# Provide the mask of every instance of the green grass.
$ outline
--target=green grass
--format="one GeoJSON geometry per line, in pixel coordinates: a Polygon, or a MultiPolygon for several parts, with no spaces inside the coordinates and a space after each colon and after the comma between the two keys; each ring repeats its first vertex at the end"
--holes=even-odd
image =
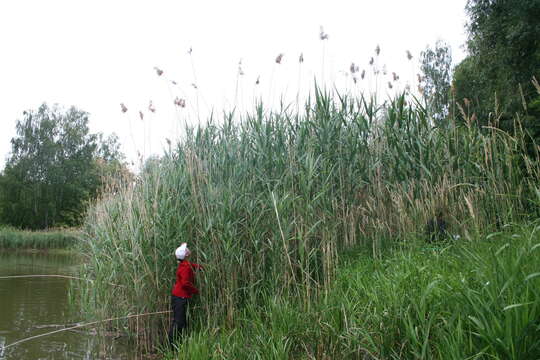
{"type": "MultiPolygon", "coordinates": [[[[343,252],[353,248],[363,249],[366,258],[379,259],[390,249],[409,249],[424,241],[426,224],[437,212],[443,212],[449,231],[471,241],[508,223],[538,218],[537,184],[540,177],[540,162],[523,151],[528,135],[520,130],[510,135],[492,127],[478,127],[469,119],[462,124],[450,119],[446,127],[435,127],[424,107],[404,95],[379,105],[374,99],[318,91],[299,113],[286,108],[276,113],[265,109],[262,104],[247,115],[227,114],[220,123],[211,118],[206,125],[186,130],[186,137],[159,160],[148,165],[137,181],[105,195],[90,208],[83,230],[84,238],[78,250],[87,257],[80,276],[93,281],[80,283],[80,298],[86,314],[94,319],[100,319],[167,310],[176,264],[171,252],[185,240],[193,251],[193,260],[204,264],[206,269],[198,278],[202,293],[195,325],[202,329],[240,329],[245,312],[268,305],[268,294],[275,296],[277,305],[291,297],[308,307],[314,297],[327,293],[339,275],[338,268],[343,252]]],[[[153,316],[111,324],[134,334],[142,350],[152,350],[164,337],[169,321],[167,316],[153,316]]],[[[422,344],[428,333],[420,333],[411,325],[395,336],[417,335],[416,342],[422,344]]],[[[284,351],[292,344],[288,342],[267,343],[284,351]]],[[[341,311],[337,310],[329,321],[338,321],[341,311]]],[[[412,307],[407,316],[419,316],[412,307]]],[[[379,344],[381,340],[373,336],[374,343],[379,344]]]]}
{"type": "Polygon", "coordinates": [[[33,249],[37,250],[66,249],[74,247],[78,240],[78,235],[77,231],[71,230],[30,231],[14,229],[9,227],[0,227],[0,249],[11,250],[19,250],[23,249],[28,250],[33,249]]]}
{"type": "MultiPolygon", "coordinates": [[[[540,359],[540,224],[505,228],[502,232],[445,245],[390,251],[379,260],[361,253],[338,267],[336,279],[326,290],[307,304],[295,297],[264,296],[264,304],[247,306],[237,316],[238,327],[230,328],[224,326],[213,328],[197,327],[185,338],[176,354],[166,353],[164,359],[460,359],[540,359]]],[[[194,318],[202,316],[202,309],[195,307],[192,312],[194,318]]]]}

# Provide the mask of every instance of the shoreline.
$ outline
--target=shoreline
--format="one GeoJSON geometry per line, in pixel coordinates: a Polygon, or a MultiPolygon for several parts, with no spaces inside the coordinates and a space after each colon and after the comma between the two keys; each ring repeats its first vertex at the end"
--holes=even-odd
{"type": "Polygon", "coordinates": [[[77,229],[59,229],[39,230],[35,231],[29,230],[22,230],[6,227],[0,229],[0,251],[10,250],[11,251],[30,251],[49,252],[53,250],[66,250],[72,248],[79,241],[80,231],[77,229]]]}
{"type": "Polygon", "coordinates": [[[76,253],[74,249],[70,248],[49,248],[51,249],[45,248],[0,248],[0,254],[11,253],[37,254],[54,255],[71,255],[76,253]]]}

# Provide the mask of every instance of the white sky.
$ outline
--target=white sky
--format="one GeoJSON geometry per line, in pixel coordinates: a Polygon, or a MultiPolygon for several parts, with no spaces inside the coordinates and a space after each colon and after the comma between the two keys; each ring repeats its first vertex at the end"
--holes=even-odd
{"type": "Polygon", "coordinates": [[[11,148],[10,140],[15,134],[15,124],[24,110],[35,109],[43,102],[73,105],[90,113],[91,131],[118,134],[128,159],[135,160],[137,150],[145,156],[162,151],[166,138],[176,138],[185,122],[196,125],[198,116],[204,121],[212,108],[218,114],[235,106],[243,110],[251,107],[254,96],[262,96],[267,103],[276,104],[282,94],[292,103],[298,92],[305,94],[312,85],[314,76],[341,89],[375,89],[373,75],[354,87],[351,76],[345,76],[352,61],[365,70],[377,44],[381,47],[379,67],[386,63],[388,74],[377,81],[386,84],[393,70],[400,75],[399,89],[409,82],[416,88],[415,77],[419,53],[440,38],[451,44],[455,64],[465,57],[461,46],[465,43],[465,0],[327,0],[207,1],[33,0],[0,0],[0,170],[11,148]],[[186,99],[186,109],[174,107],[173,99],[177,96],[186,99]],[[323,42],[318,38],[321,24],[330,39],[323,42]],[[410,50],[415,57],[412,64],[406,60],[405,50],[410,50]],[[130,109],[125,115],[119,110],[121,101],[130,109]],[[162,78],[155,75],[154,65],[164,70],[162,78]],[[284,54],[281,66],[274,61],[279,52],[284,54]],[[147,110],[150,99],[157,110],[152,114],[147,110]],[[238,64],[241,58],[244,75],[238,77],[238,64]],[[301,67],[297,59],[301,52],[305,60],[301,67]],[[138,110],[145,112],[144,122],[139,119],[138,110]],[[260,75],[260,85],[254,85],[260,75]]]}

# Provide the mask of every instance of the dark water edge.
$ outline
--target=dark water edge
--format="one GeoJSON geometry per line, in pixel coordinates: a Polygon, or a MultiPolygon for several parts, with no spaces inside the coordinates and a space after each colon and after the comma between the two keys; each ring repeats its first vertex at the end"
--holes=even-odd
{"type": "Polygon", "coordinates": [[[70,252],[32,252],[24,251],[12,252],[0,251],[0,258],[0,360],[38,359],[43,360],[70,359],[107,359],[111,360],[134,359],[138,356],[122,338],[116,339],[111,336],[106,337],[98,336],[94,329],[86,327],[62,332],[30,340],[5,349],[4,347],[22,339],[61,329],[85,321],[83,310],[70,303],[70,279],[58,277],[25,277],[2,279],[1,277],[28,275],[58,275],[73,276],[80,265],[80,259],[70,252]]]}

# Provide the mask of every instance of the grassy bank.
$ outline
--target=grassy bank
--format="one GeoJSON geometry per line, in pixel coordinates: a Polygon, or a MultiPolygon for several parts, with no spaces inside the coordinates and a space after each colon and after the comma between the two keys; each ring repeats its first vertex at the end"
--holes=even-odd
{"type": "MultiPolygon", "coordinates": [[[[461,359],[540,359],[540,351],[540,228],[538,224],[524,227],[505,227],[501,232],[444,245],[390,251],[380,259],[374,259],[364,253],[357,253],[339,267],[335,281],[318,297],[307,303],[295,297],[265,296],[262,304],[245,307],[237,316],[238,327],[232,328],[200,328],[193,331],[184,341],[177,355],[167,354],[165,359],[461,359]]],[[[193,311],[194,317],[201,316],[202,310],[196,307],[193,311]]]]}
{"type": "MultiPolygon", "coordinates": [[[[504,133],[494,126],[480,127],[465,113],[465,122],[450,120],[445,126],[435,127],[424,107],[405,95],[379,105],[373,98],[354,97],[317,91],[315,96],[296,112],[284,109],[276,113],[259,106],[249,115],[228,114],[220,124],[211,119],[205,126],[187,130],[186,138],[159,160],[149,165],[139,179],[120,190],[103,196],[90,210],[84,227],[85,239],[80,252],[87,256],[81,276],[93,281],[80,283],[82,305],[94,320],[169,309],[169,294],[174,278],[175,263],[171,251],[183,241],[188,241],[194,253],[194,261],[206,264],[206,270],[198,280],[203,291],[197,324],[200,328],[240,329],[244,312],[267,304],[267,294],[273,294],[277,300],[293,297],[305,305],[314,297],[326,293],[335,282],[341,254],[351,248],[362,248],[372,259],[379,259],[388,249],[413,247],[426,241],[426,226],[438,213],[443,218],[448,232],[466,239],[477,239],[477,235],[502,228],[504,224],[538,217],[539,209],[536,195],[540,169],[538,154],[528,155],[524,151],[528,138],[516,119],[515,134],[504,133]]],[[[143,349],[152,349],[161,339],[170,319],[156,316],[114,324],[134,333],[143,349]]]]}
{"type": "Polygon", "coordinates": [[[39,250],[62,249],[73,248],[78,240],[78,232],[74,230],[68,230],[32,231],[19,230],[7,227],[0,228],[0,249],[19,250],[27,250],[34,249],[39,250]]]}

